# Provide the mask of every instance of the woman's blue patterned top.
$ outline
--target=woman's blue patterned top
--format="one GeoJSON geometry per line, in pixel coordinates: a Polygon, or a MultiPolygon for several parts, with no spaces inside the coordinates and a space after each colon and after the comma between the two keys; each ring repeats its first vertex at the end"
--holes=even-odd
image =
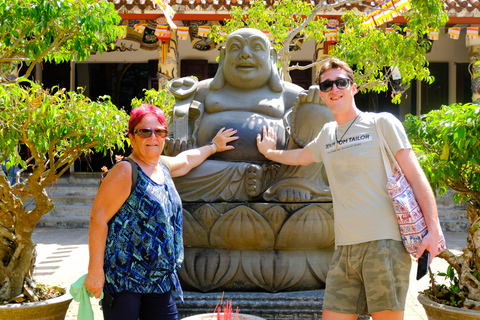
{"type": "Polygon", "coordinates": [[[163,293],[174,289],[182,297],[181,290],[176,271],[180,267],[183,260],[182,207],[181,200],[172,180],[169,170],[164,163],[159,162],[163,169],[165,180],[164,184],[159,184],[150,179],[137,164],[138,174],[136,189],[130,195],[122,206],[109,222],[107,239],[104,260],[104,268],[106,281],[105,289],[112,293],[124,291],[139,293],[163,293]]]}

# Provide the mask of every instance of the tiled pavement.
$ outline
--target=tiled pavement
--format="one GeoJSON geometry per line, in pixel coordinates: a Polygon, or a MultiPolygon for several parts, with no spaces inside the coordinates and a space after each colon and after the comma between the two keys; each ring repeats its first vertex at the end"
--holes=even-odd
{"type": "MultiPolygon", "coordinates": [[[[37,228],[34,233],[33,238],[34,242],[37,243],[37,261],[34,275],[36,282],[59,285],[68,287],[87,271],[88,261],[88,229],[84,228],[72,229],[37,228]]],[[[418,292],[423,290],[428,287],[429,283],[428,275],[419,281],[415,280],[416,272],[416,262],[413,262],[410,278],[411,280],[407,300],[407,305],[405,313],[405,320],[427,320],[423,307],[417,300],[418,292]]],[[[455,252],[460,253],[466,242],[466,232],[448,232],[445,234],[447,242],[447,247],[455,252]]],[[[436,258],[431,265],[433,272],[446,270],[447,264],[443,259],[436,258]]],[[[74,300],[70,306],[65,319],[69,320],[76,319],[78,305],[74,300]]],[[[96,320],[102,320],[103,318],[97,299],[92,298],[91,300],[96,320]]]]}

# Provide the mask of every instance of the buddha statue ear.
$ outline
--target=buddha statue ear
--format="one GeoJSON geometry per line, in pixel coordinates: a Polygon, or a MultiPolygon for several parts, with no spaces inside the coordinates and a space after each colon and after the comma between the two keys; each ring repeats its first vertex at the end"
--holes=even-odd
{"type": "Polygon", "coordinates": [[[210,90],[215,91],[217,91],[221,89],[225,86],[225,79],[223,69],[223,65],[225,57],[225,47],[221,47],[220,50],[219,61],[219,65],[216,73],[212,81],[210,86],[210,90]]]}
{"type": "Polygon", "coordinates": [[[278,64],[277,54],[276,50],[272,48],[273,49],[270,49],[271,72],[271,76],[268,83],[270,89],[274,92],[282,92],[283,88],[281,82],[281,80],[278,73],[278,69],[277,62],[278,64]]]}

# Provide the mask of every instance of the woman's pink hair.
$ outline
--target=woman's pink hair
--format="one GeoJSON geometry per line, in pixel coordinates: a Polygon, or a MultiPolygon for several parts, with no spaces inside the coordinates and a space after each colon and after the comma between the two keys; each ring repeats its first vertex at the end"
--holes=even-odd
{"type": "Polygon", "coordinates": [[[146,115],[151,114],[155,115],[160,123],[161,124],[166,126],[166,119],[164,114],[162,110],[158,107],[154,105],[148,104],[143,104],[136,108],[132,109],[129,121],[129,128],[128,132],[132,134],[136,126],[146,115]]]}

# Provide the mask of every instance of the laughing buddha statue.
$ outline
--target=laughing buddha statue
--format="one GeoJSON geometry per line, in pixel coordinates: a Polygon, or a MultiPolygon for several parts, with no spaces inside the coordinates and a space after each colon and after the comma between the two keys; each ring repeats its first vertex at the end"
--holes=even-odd
{"type": "Polygon", "coordinates": [[[278,74],[276,53],[264,33],[256,29],[244,28],[230,34],[224,47],[220,49],[219,68],[214,78],[197,82],[195,77],[177,78],[168,83],[168,87],[176,99],[176,104],[172,111],[170,125],[171,136],[165,150],[166,155],[174,155],[180,144],[191,147],[202,146],[209,142],[222,127],[236,129],[239,139],[231,143],[236,149],[225,152],[216,153],[188,174],[174,179],[176,187],[185,202],[227,202],[250,201],[285,202],[324,202],[332,201],[323,163],[313,163],[307,166],[294,166],[282,165],[269,161],[258,150],[256,144],[257,134],[262,133],[263,126],[272,126],[278,136],[277,149],[292,149],[302,147],[315,138],[325,123],[333,120],[333,116],[326,106],[319,103],[302,103],[299,97],[304,90],[299,86],[281,80],[278,74]]]}

